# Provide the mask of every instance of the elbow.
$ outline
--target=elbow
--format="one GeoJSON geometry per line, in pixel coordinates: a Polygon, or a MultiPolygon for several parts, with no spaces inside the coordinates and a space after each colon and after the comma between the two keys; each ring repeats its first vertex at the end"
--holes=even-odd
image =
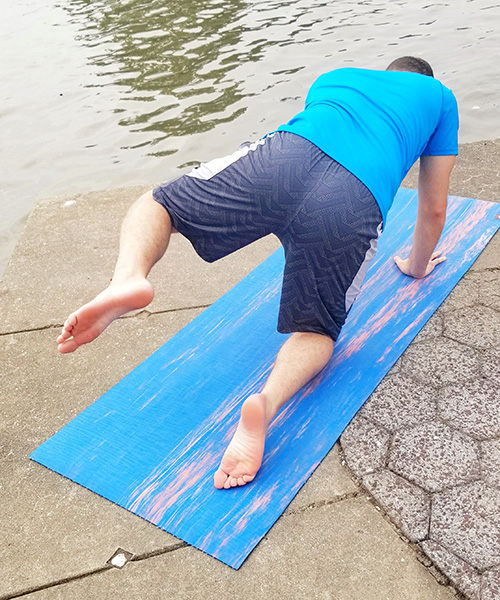
{"type": "Polygon", "coordinates": [[[446,211],[441,212],[440,210],[440,212],[436,212],[432,215],[431,220],[432,225],[430,226],[434,229],[442,230],[444,227],[446,219],[446,211]]]}
{"type": "Polygon", "coordinates": [[[445,203],[440,203],[440,205],[433,204],[429,206],[421,207],[421,209],[425,214],[423,215],[427,221],[444,224],[446,218],[447,212],[447,208],[445,203]]]}
{"type": "Polygon", "coordinates": [[[446,210],[436,210],[432,212],[431,218],[437,223],[444,224],[446,219],[446,210]]]}

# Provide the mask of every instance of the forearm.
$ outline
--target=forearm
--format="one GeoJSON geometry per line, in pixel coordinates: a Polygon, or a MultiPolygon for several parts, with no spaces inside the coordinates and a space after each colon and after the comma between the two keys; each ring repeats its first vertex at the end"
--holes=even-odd
{"type": "MultiPolygon", "coordinates": [[[[435,261],[433,253],[441,235],[446,219],[447,199],[450,176],[455,160],[455,156],[421,156],[420,163],[418,194],[418,208],[417,219],[413,239],[413,243],[407,267],[407,274],[417,278],[425,277],[433,269],[435,261]]],[[[445,260],[442,256],[439,261],[445,260]]]]}
{"type": "Polygon", "coordinates": [[[422,207],[419,208],[416,225],[414,232],[412,248],[410,253],[409,262],[409,266],[410,272],[413,277],[420,278],[425,277],[429,262],[441,235],[446,219],[446,213],[429,211],[422,207]]]}

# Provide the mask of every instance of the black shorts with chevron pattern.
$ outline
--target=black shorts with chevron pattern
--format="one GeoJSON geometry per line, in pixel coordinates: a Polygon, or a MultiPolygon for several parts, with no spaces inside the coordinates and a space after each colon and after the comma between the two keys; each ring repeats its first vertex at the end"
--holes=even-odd
{"type": "Polygon", "coordinates": [[[153,192],[153,196],[169,213],[174,227],[190,241],[198,254],[206,261],[213,262],[271,233],[279,238],[285,250],[285,265],[277,331],[284,333],[306,331],[324,334],[336,340],[350,308],[358,292],[380,235],[382,218],[378,205],[369,190],[351,173],[304,138],[287,132],[277,132],[253,144],[245,144],[233,155],[203,164],[190,173],[158,187],[153,192]]]}

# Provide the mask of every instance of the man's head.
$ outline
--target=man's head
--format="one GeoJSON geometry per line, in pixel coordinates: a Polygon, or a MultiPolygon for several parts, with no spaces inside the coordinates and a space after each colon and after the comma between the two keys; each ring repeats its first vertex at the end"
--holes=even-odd
{"type": "Polygon", "coordinates": [[[433,71],[429,63],[422,59],[417,57],[407,56],[397,58],[397,59],[390,63],[386,70],[389,71],[402,71],[419,73],[427,76],[434,77],[433,71]]]}

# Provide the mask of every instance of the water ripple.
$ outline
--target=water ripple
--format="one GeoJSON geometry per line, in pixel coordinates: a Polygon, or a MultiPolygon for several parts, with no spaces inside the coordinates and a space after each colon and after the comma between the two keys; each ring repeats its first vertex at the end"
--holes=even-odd
{"type": "Polygon", "coordinates": [[[500,4],[487,0],[426,1],[386,0],[196,0],[120,0],[59,0],[55,7],[33,0],[20,0],[5,9],[0,32],[4,99],[0,116],[3,138],[10,142],[0,149],[0,162],[5,168],[0,204],[6,228],[0,234],[2,240],[15,230],[36,197],[161,180],[196,160],[205,160],[233,150],[242,140],[254,138],[272,130],[302,108],[307,89],[320,72],[347,65],[382,68],[400,53],[422,55],[434,65],[437,76],[457,94],[461,115],[461,142],[500,136],[500,77],[498,70],[500,31],[492,25],[500,20],[500,4]]]}

